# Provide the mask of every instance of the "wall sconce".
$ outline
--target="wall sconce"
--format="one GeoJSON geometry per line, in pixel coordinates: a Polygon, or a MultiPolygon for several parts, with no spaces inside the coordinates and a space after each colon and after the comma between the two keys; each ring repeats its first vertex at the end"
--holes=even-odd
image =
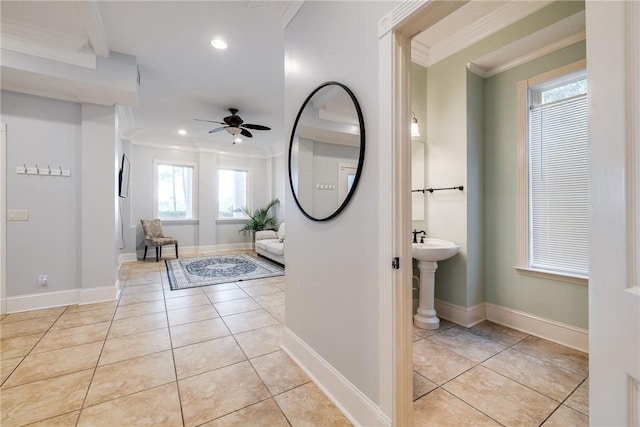
{"type": "Polygon", "coordinates": [[[419,137],[420,135],[417,118],[416,117],[414,112],[412,112],[411,127],[411,136],[414,137],[419,137]]]}

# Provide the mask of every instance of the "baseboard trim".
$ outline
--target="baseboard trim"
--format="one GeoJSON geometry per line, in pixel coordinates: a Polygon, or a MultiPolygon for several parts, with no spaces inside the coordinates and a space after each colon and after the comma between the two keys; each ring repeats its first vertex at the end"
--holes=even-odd
{"type": "Polygon", "coordinates": [[[468,328],[473,326],[483,321],[487,318],[486,315],[485,303],[478,304],[470,307],[466,307],[453,304],[437,299],[434,302],[434,307],[437,313],[437,316],[444,319],[468,328]]]}
{"type": "Polygon", "coordinates": [[[119,281],[115,281],[115,291],[113,286],[108,286],[96,288],[76,289],[38,293],[6,298],[6,303],[7,313],[12,313],[78,304],[81,305],[116,300],[119,296],[120,290],[119,281]]]}
{"type": "MultiPolygon", "coordinates": [[[[253,250],[253,243],[249,242],[245,243],[237,243],[202,246],[179,246],[179,255],[184,254],[194,255],[212,252],[217,252],[237,250],[253,250]]],[[[143,259],[144,249],[132,253],[120,254],[120,263],[125,262],[129,262],[141,260],[143,259]]],[[[171,257],[175,256],[174,249],[170,246],[164,247],[163,252],[171,257]]],[[[150,247],[147,253],[147,259],[151,258],[155,258],[155,250],[150,247]]]]}
{"type": "Polygon", "coordinates": [[[487,320],[539,337],[588,353],[589,345],[589,334],[587,330],[533,315],[506,307],[485,303],[487,320]]]}
{"type": "Polygon", "coordinates": [[[391,426],[391,422],[385,415],[381,413],[379,407],[366,396],[346,378],[286,326],[283,332],[283,341],[282,348],[307,374],[314,382],[355,426],[391,426]]]}

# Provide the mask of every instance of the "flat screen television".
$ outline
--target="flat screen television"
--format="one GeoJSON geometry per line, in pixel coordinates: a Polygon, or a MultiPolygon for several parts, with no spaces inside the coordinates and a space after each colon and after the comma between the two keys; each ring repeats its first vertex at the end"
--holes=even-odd
{"type": "Polygon", "coordinates": [[[130,169],[130,163],[125,153],[124,155],[123,153],[121,165],[119,173],[119,197],[123,198],[127,198],[129,193],[130,169]]]}

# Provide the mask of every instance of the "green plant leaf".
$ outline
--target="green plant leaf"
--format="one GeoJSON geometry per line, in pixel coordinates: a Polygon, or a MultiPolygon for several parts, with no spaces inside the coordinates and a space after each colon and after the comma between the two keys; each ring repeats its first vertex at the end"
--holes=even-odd
{"type": "Polygon", "coordinates": [[[246,206],[242,209],[243,211],[249,219],[242,229],[238,232],[254,232],[272,228],[275,228],[277,222],[275,215],[270,215],[270,211],[275,205],[279,203],[279,199],[275,198],[268,205],[262,208],[257,209],[252,213],[246,206]]]}

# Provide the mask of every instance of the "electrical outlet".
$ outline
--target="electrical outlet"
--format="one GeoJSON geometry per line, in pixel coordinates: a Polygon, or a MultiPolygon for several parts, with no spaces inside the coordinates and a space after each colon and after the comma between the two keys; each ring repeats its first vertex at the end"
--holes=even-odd
{"type": "Polygon", "coordinates": [[[41,287],[46,287],[48,283],[48,278],[46,274],[44,275],[39,275],[38,278],[38,285],[41,287]]]}

